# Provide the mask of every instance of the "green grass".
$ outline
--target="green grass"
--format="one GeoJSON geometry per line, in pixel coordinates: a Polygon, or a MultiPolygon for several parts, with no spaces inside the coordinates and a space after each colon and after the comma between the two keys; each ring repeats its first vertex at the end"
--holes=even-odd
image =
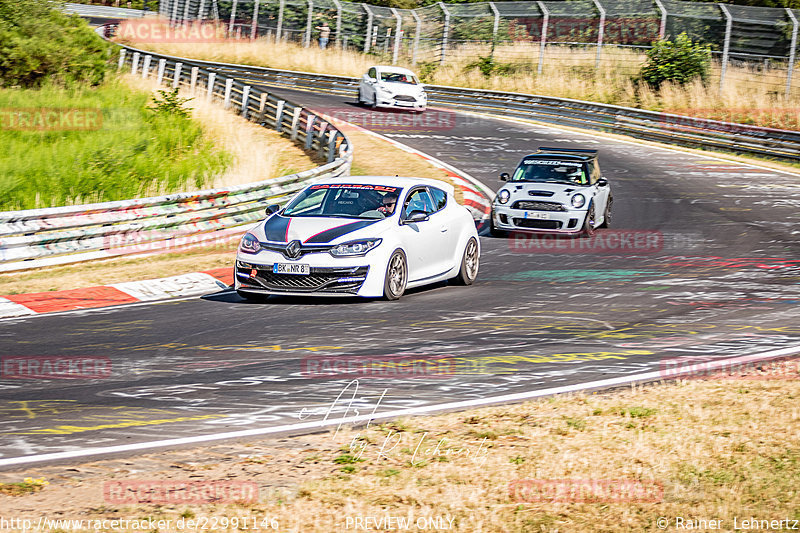
{"type": "Polygon", "coordinates": [[[132,90],[119,80],[112,79],[97,87],[89,88],[79,86],[67,89],[49,86],[38,89],[0,89],[0,112],[23,108],[69,108],[102,110],[102,124],[99,129],[64,131],[17,131],[8,128],[8,118],[0,123],[0,211],[37,208],[126,199],[204,187],[211,177],[223,171],[232,158],[229,154],[217,148],[204,136],[202,126],[190,119],[177,116],[157,116],[147,109],[149,94],[132,90]]]}

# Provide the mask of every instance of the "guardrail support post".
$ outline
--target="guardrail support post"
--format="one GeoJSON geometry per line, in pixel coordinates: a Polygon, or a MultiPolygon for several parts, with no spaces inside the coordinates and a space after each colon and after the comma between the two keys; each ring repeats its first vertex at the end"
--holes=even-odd
{"type": "Polygon", "coordinates": [[[727,68],[729,56],[729,51],[733,20],[729,10],[724,4],[718,4],[726,19],[726,28],[723,47],[723,52],[720,78],[719,91],[721,93],[723,89],[727,68]]]}
{"type": "Polygon", "coordinates": [[[654,0],[654,2],[661,14],[661,18],[659,30],[659,39],[664,39],[666,35],[666,26],[668,13],[666,9],[661,0],[654,0]]]}
{"type": "Polygon", "coordinates": [[[139,59],[140,57],[140,53],[138,52],[134,52],[132,60],[131,73],[131,75],[135,76],[138,68],[139,59]]]}
{"type": "Polygon", "coordinates": [[[249,85],[245,85],[243,89],[242,101],[241,110],[241,114],[246,120],[248,117],[248,111],[249,97],[251,88],[249,85]]]}
{"type": "Polygon", "coordinates": [[[233,30],[235,17],[236,13],[237,5],[238,0],[233,0],[232,3],[230,18],[229,17],[228,37],[232,36],[233,30]]]}
{"type": "Polygon", "coordinates": [[[165,71],[166,63],[166,59],[161,58],[163,59],[159,59],[158,67],[157,72],[157,85],[161,86],[163,84],[163,80],[165,71]]]}
{"type": "Polygon", "coordinates": [[[329,133],[329,139],[327,149],[327,162],[330,163],[334,161],[336,154],[336,141],[340,132],[331,130],[329,133]]]}
{"type": "Polygon", "coordinates": [[[233,78],[225,78],[225,82],[224,103],[223,104],[224,108],[228,108],[230,104],[231,98],[231,94],[233,82],[233,78]]]}
{"type": "Polygon", "coordinates": [[[373,13],[367,4],[362,3],[361,5],[367,14],[368,17],[365,38],[364,53],[369,53],[370,49],[371,38],[373,21],[373,13]]]}
{"type": "Polygon", "coordinates": [[[259,5],[259,0],[254,0],[254,5],[252,19],[251,24],[250,39],[253,40],[257,37],[259,5]]]}
{"type": "Polygon", "coordinates": [[[279,0],[279,9],[277,22],[276,27],[275,42],[278,43],[281,39],[283,20],[284,16],[285,4],[285,0],[279,0]]]}
{"type": "Polygon", "coordinates": [[[787,72],[787,77],[785,93],[786,100],[790,97],[791,87],[794,65],[796,57],[796,51],[798,31],[798,21],[792,10],[790,8],[786,8],[787,13],[792,22],[792,33],[790,47],[789,60],[787,72]]]}
{"type": "Polygon", "coordinates": [[[259,108],[257,120],[258,124],[264,125],[265,119],[264,117],[266,108],[266,104],[268,97],[268,93],[263,92],[260,97],[259,108]]]}
{"type": "Polygon", "coordinates": [[[315,134],[313,126],[315,121],[317,117],[309,114],[307,118],[306,131],[305,145],[305,149],[307,150],[311,149],[313,141],[315,134]]]}
{"type": "Polygon", "coordinates": [[[214,92],[216,73],[211,72],[208,76],[207,93],[206,100],[211,102],[214,92]]]}
{"type": "Polygon", "coordinates": [[[118,71],[122,70],[124,66],[126,54],[126,50],[121,48],[118,63],[118,71]]]}
{"type": "Polygon", "coordinates": [[[537,3],[543,14],[542,30],[540,46],[539,59],[537,70],[537,75],[542,76],[544,59],[546,49],[547,35],[549,23],[550,11],[544,4],[542,1],[538,1],[537,3]]]}
{"type": "Polygon", "coordinates": [[[417,65],[417,60],[419,44],[421,29],[422,24],[421,19],[415,10],[411,10],[412,15],[414,18],[416,23],[416,27],[413,44],[412,59],[412,65],[417,65]]]}
{"type": "Polygon", "coordinates": [[[401,42],[401,38],[402,34],[401,32],[402,18],[396,8],[391,8],[392,14],[396,18],[397,22],[396,21],[395,35],[392,64],[394,65],[397,63],[399,50],[401,42]]]}
{"type": "Polygon", "coordinates": [[[499,28],[500,16],[499,11],[495,6],[494,2],[488,2],[488,4],[493,13],[494,20],[493,21],[492,46],[491,47],[490,57],[494,56],[497,40],[497,36],[499,28]]]}
{"type": "Polygon", "coordinates": [[[336,7],[337,12],[336,17],[336,35],[335,39],[336,39],[335,43],[340,49],[342,48],[341,33],[341,18],[342,10],[341,3],[337,0],[332,0],[332,1],[336,7]]]}
{"type": "Polygon", "coordinates": [[[172,88],[178,88],[179,86],[181,76],[181,72],[183,63],[181,62],[177,62],[175,66],[174,76],[173,77],[172,88]]]}
{"type": "Polygon", "coordinates": [[[280,133],[282,130],[282,121],[284,112],[285,104],[285,100],[280,100],[277,102],[276,117],[276,123],[275,127],[276,131],[280,133]]]}
{"type": "Polygon", "coordinates": [[[327,147],[326,136],[329,124],[329,123],[324,121],[320,123],[320,128],[319,132],[317,136],[319,140],[318,152],[320,156],[324,156],[327,147]]]}
{"type": "Polygon", "coordinates": [[[306,30],[304,38],[304,47],[309,48],[311,41],[312,27],[313,13],[314,5],[313,0],[307,0],[308,9],[307,18],[306,30]]]}
{"type": "Polygon", "coordinates": [[[152,55],[149,54],[144,57],[144,60],[142,70],[142,79],[147,79],[147,78],[149,74],[149,70],[152,59],[152,55]]]}
{"type": "Polygon", "coordinates": [[[298,133],[300,115],[303,109],[299,106],[294,108],[293,113],[291,127],[291,132],[290,137],[293,142],[297,139],[298,133]]]}
{"type": "Polygon", "coordinates": [[[442,10],[444,15],[444,25],[442,37],[441,47],[440,64],[444,64],[446,56],[450,26],[450,13],[446,8],[444,3],[440,1],[438,4],[442,10]]]}
{"type": "Polygon", "coordinates": [[[196,89],[197,80],[199,71],[199,67],[192,67],[191,69],[190,88],[191,92],[194,93],[196,89]]]}
{"type": "Polygon", "coordinates": [[[599,69],[600,65],[601,52],[603,43],[605,22],[606,20],[606,11],[602,5],[599,0],[592,0],[599,12],[600,18],[598,25],[597,54],[596,52],[596,69],[599,69]]]}

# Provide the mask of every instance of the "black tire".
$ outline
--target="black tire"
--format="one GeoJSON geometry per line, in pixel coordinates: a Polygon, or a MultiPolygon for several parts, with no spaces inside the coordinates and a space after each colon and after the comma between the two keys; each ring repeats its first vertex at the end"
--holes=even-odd
{"type": "Polygon", "coordinates": [[[387,267],[384,284],[384,298],[391,301],[399,299],[404,294],[408,280],[408,270],[406,257],[403,251],[399,249],[393,252],[387,264],[387,267]]]}
{"type": "Polygon", "coordinates": [[[360,87],[357,92],[357,98],[356,105],[360,106],[361,104],[362,106],[362,97],[360,87]]]}
{"type": "Polygon", "coordinates": [[[249,302],[265,302],[269,296],[265,294],[253,293],[241,290],[237,290],[237,294],[249,302]]]}
{"type": "Polygon", "coordinates": [[[604,211],[604,219],[602,223],[597,227],[602,228],[607,228],[610,226],[611,218],[611,212],[613,200],[613,197],[609,197],[604,211]]]}
{"type": "Polygon", "coordinates": [[[495,227],[494,216],[493,212],[490,217],[490,234],[494,237],[498,237],[503,238],[508,236],[508,232],[504,230],[501,230],[495,227]]]}
{"type": "Polygon", "coordinates": [[[480,263],[480,257],[478,243],[473,236],[468,242],[463,253],[460,269],[458,275],[453,280],[459,285],[468,286],[473,284],[477,276],[480,263]]]}
{"type": "Polygon", "coordinates": [[[377,93],[376,93],[373,98],[373,99],[372,103],[369,104],[369,108],[372,110],[376,110],[377,108],[377,93]]]}
{"type": "Polygon", "coordinates": [[[594,204],[590,204],[584,222],[582,231],[582,235],[586,237],[590,237],[594,235],[596,231],[595,221],[595,213],[594,204]]]}

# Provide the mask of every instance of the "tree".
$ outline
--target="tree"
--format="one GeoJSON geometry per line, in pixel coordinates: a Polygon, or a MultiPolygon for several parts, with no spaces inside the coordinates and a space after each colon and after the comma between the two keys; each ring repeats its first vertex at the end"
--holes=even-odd
{"type": "Polygon", "coordinates": [[[671,81],[682,85],[698,78],[707,81],[710,68],[711,54],[709,46],[693,42],[685,33],[681,33],[674,41],[666,40],[657,41],[647,53],[647,62],[642,67],[639,75],[641,80],[658,89],[664,81],[671,81]]]}

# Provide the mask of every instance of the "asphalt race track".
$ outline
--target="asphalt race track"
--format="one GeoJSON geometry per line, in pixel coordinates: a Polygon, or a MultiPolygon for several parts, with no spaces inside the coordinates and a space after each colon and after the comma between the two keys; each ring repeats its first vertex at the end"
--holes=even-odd
{"type": "Polygon", "coordinates": [[[369,111],[335,96],[275,89],[276,93],[328,113],[356,113],[349,118],[468,172],[492,190],[499,189],[498,173],[511,170],[521,157],[541,146],[598,148],[603,171],[613,185],[614,215],[611,229],[598,231],[598,239],[530,240],[482,237],[483,256],[478,280],[472,288],[441,285],[409,292],[398,302],[273,297],[265,304],[247,303],[231,291],[182,300],[0,321],[2,356],[89,356],[110,358],[112,371],[108,378],[82,381],[3,379],[0,384],[0,460],[51,453],[267,427],[353,414],[489,397],[670,368],[672,359],[683,356],[722,358],[800,345],[800,177],[690,154],[531,125],[526,125],[433,109],[424,114],[431,122],[421,127],[399,113],[369,111]],[[355,376],[331,373],[331,361],[353,360],[354,355],[366,360],[399,358],[420,361],[393,373],[386,370],[364,375],[343,394],[350,406],[335,401],[355,376]]]}

